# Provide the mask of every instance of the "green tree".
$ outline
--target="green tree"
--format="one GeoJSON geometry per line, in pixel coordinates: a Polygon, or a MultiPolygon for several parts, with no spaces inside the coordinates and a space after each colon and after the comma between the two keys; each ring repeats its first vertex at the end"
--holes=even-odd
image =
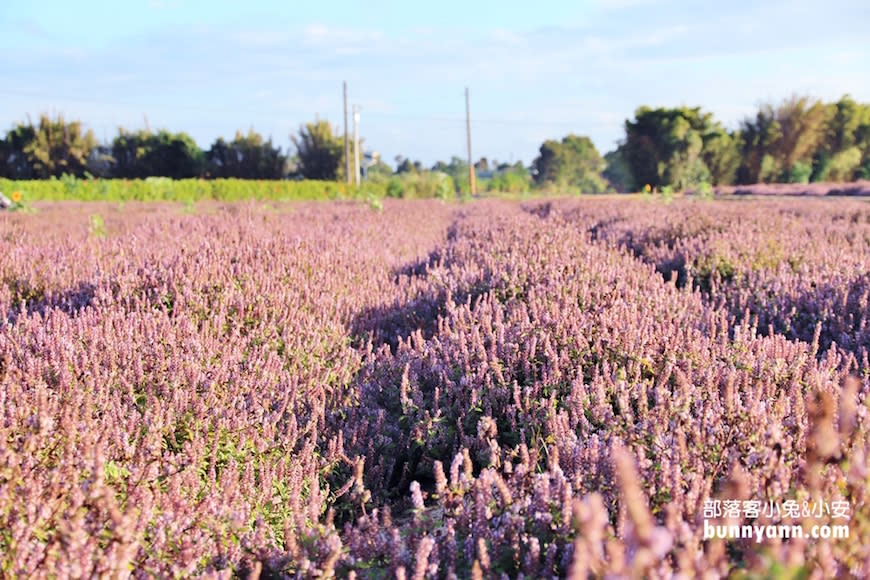
{"type": "Polygon", "coordinates": [[[296,161],[299,174],[306,179],[335,180],[343,173],[344,145],[343,138],[335,132],[329,122],[324,120],[317,120],[312,123],[307,123],[299,128],[298,135],[291,135],[291,139],[296,149],[296,161]]]}
{"type": "Polygon", "coordinates": [[[712,114],[702,112],[699,107],[661,108],[653,109],[643,105],[635,113],[635,119],[626,121],[625,126],[626,137],[622,149],[623,158],[630,169],[635,185],[640,186],[648,184],[659,188],[670,186],[679,189],[685,189],[710,181],[712,177],[703,155],[706,138],[711,141],[721,134],[721,127],[713,122],[712,114]]]}
{"type": "Polygon", "coordinates": [[[223,138],[219,138],[214,142],[206,155],[209,173],[212,177],[229,178],[258,179],[281,179],[285,173],[287,158],[282,153],[280,147],[276,148],[273,144],[271,139],[266,140],[259,134],[250,129],[247,135],[237,132],[234,139],[227,143],[223,138]]]}
{"type": "Polygon", "coordinates": [[[64,174],[83,176],[87,168],[88,159],[97,142],[91,130],[85,131],[80,121],[66,122],[61,114],[55,120],[47,115],[40,115],[39,124],[35,126],[31,123],[18,125],[8,133],[0,149],[0,155],[3,159],[4,173],[11,177],[22,178],[39,178],[58,177],[64,174]]]}
{"type": "Polygon", "coordinates": [[[602,176],[606,164],[592,142],[588,137],[571,134],[559,141],[547,140],[541,145],[539,156],[533,161],[534,179],[539,186],[578,190],[584,193],[600,193],[607,190],[607,183],[602,176]]]}
{"type": "Polygon", "coordinates": [[[148,163],[152,170],[150,175],[178,179],[194,177],[199,175],[204,171],[205,163],[205,156],[192,137],[183,132],[175,133],[160,129],[152,141],[152,148],[147,159],[148,163]]]}
{"type": "Polygon", "coordinates": [[[861,166],[863,161],[870,160],[870,106],[856,102],[850,95],[844,95],[835,103],[827,105],[827,115],[822,142],[818,148],[813,159],[813,181],[848,181],[861,176],[861,166]]]}
{"type": "Polygon", "coordinates": [[[442,161],[436,162],[431,169],[435,172],[440,172],[446,174],[451,178],[452,182],[458,191],[470,191],[468,164],[466,160],[458,156],[453,155],[449,163],[442,161]]]}
{"type": "Polygon", "coordinates": [[[769,153],[781,135],[781,128],[777,120],[773,107],[769,105],[762,105],[757,112],[754,119],[744,119],[741,123],[741,151],[742,163],[738,170],[738,175],[737,179],[739,183],[748,184],[762,182],[770,179],[779,173],[774,157],[769,153]]]}
{"type": "Polygon", "coordinates": [[[405,158],[401,156],[396,157],[397,166],[395,174],[416,173],[421,173],[423,169],[421,161],[412,161],[408,158],[405,158]]]}
{"type": "Polygon", "coordinates": [[[734,183],[737,176],[737,172],[741,162],[740,151],[740,138],[738,134],[730,133],[717,124],[714,128],[705,135],[702,153],[702,158],[710,174],[710,181],[712,185],[729,185],[734,183]]]}
{"type": "Polygon", "coordinates": [[[25,146],[35,138],[35,130],[32,124],[18,124],[8,132],[5,138],[0,145],[0,171],[3,177],[14,179],[30,179],[34,177],[32,166],[24,150],[25,146]]]}
{"type": "Polygon", "coordinates": [[[487,186],[488,191],[516,193],[523,193],[530,190],[531,182],[531,177],[528,168],[524,167],[522,163],[519,161],[512,165],[506,163],[498,165],[493,161],[493,165],[497,168],[487,186]]]}
{"type": "Polygon", "coordinates": [[[468,164],[463,158],[456,156],[452,156],[450,162],[448,163],[441,161],[436,162],[432,168],[433,171],[437,171],[445,173],[455,179],[465,176],[466,182],[468,177],[468,164]]]}
{"type": "Polygon", "coordinates": [[[865,113],[866,107],[856,102],[848,93],[838,101],[830,105],[830,116],[825,129],[825,149],[832,154],[849,149],[857,144],[858,129],[867,121],[865,113]]]}
{"type": "Polygon", "coordinates": [[[853,146],[836,153],[831,157],[829,165],[827,178],[831,181],[840,181],[845,182],[854,180],[858,175],[862,159],[862,152],[858,147],[853,146]]]}
{"type": "Polygon", "coordinates": [[[810,161],[821,144],[823,139],[827,117],[826,107],[819,101],[814,101],[806,97],[792,97],[781,104],[778,108],[776,114],[781,131],[781,138],[774,143],[774,149],[772,153],[786,170],[792,171],[797,163],[810,161]]]}
{"type": "Polygon", "coordinates": [[[761,105],[754,119],[746,119],[741,123],[742,151],[743,162],[738,172],[738,182],[745,183],[780,181],[790,181],[796,175],[804,175],[806,163],[815,166],[815,174],[819,173],[819,149],[825,133],[825,124],[829,115],[828,110],[821,102],[795,96],[786,100],[775,108],[771,104],[761,105]]]}
{"type": "Polygon", "coordinates": [[[146,130],[130,132],[122,128],[111,144],[112,173],[115,177],[126,178],[141,178],[156,176],[178,179],[198,176],[205,170],[205,156],[192,137],[183,132],[173,133],[166,130],[159,130],[156,134],[146,130]]]}
{"type": "Polygon", "coordinates": [[[788,179],[788,183],[799,183],[804,184],[809,183],[812,172],[812,166],[808,163],[801,161],[796,161],[792,166],[788,179]]]}
{"type": "Polygon", "coordinates": [[[92,150],[91,154],[88,160],[88,167],[87,171],[93,175],[103,178],[109,178],[114,177],[113,171],[114,165],[114,159],[112,155],[112,150],[111,145],[101,144],[92,150]]]}
{"type": "Polygon", "coordinates": [[[146,166],[145,159],[150,148],[150,133],[142,130],[134,132],[128,131],[119,127],[118,134],[112,141],[110,151],[112,168],[111,172],[114,177],[130,179],[148,177],[150,169],[146,166]]]}
{"type": "Polygon", "coordinates": [[[630,167],[625,158],[624,148],[621,144],[616,150],[608,152],[604,157],[606,168],[603,174],[604,177],[617,192],[624,193],[635,191],[639,189],[634,180],[630,167]]]}
{"type": "Polygon", "coordinates": [[[386,163],[379,157],[368,167],[366,174],[367,180],[381,181],[389,179],[393,173],[392,167],[386,163]]]}

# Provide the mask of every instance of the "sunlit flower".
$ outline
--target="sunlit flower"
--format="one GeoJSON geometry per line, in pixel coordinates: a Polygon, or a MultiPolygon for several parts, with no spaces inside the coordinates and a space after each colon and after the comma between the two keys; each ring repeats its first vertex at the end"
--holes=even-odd
{"type": "MultiPolygon", "coordinates": [[[[28,227],[26,237],[13,230],[0,249],[5,280],[0,281],[1,345],[12,345],[14,356],[1,356],[0,400],[16,405],[3,419],[13,437],[0,462],[22,485],[0,486],[0,508],[21,538],[3,547],[18,570],[91,570],[95,563],[120,570],[135,566],[159,576],[199,569],[219,555],[221,567],[249,568],[251,576],[278,574],[292,557],[298,575],[332,576],[357,567],[372,575],[492,577],[506,570],[529,577],[650,577],[715,573],[727,565],[765,573],[769,563],[731,553],[718,537],[702,550],[706,527],[734,508],[747,521],[786,516],[795,526],[820,520],[855,525],[866,506],[866,381],[854,359],[868,346],[869,309],[838,308],[840,292],[805,293],[835,273],[850,282],[848,300],[867,295],[870,279],[852,274],[866,255],[863,225],[840,217],[867,209],[845,199],[806,213],[772,211],[807,204],[799,200],[669,204],[629,199],[618,204],[565,200],[519,203],[493,200],[459,208],[433,200],[388,204],[375,214],[381,197],[350,185],[313,183],[298,188],[305,198],[343,193],[367,203],[317,203],[255,220],[250,207],[185,218],[136,206],[112,215],[112,237],[78,243],[88,225],[93,238],[106,238],[104,218],[79,208],[76,219],[63,219],[70,207],[0,221],[28,227]],[[59,528],[76,550],[46,549],[59,528]],[[677,555],[686,537],[695,538],[691,558],[677,555]],[[687,291],[677,291],[675,266],[685,270],[687,291]],[[76,404],[57,404],[58,389],[76,404]],[[771,336],[754,331],[763,318],[771,336]],[[58,256],[76,267],[56,268],[58,256]],[[831,265],[834,249],[846,258],[831,265]]],[[[851,570],[865,536],[853,530],[835,542],[768,542],[769,559],[805,562],[811,572],[851,570]]],[[[268,182],[241,184],[244,193],[267,192],[268,182]]],[[[290,194],[296,183],[272,184],[290,194]]]]}
{"type": "Polygon", "coordinates": [[[21,195],[20,191],[13,191],[11,195],[11,200],[15,203],[20,203],[22,199],[22,195],[21,195]]]}

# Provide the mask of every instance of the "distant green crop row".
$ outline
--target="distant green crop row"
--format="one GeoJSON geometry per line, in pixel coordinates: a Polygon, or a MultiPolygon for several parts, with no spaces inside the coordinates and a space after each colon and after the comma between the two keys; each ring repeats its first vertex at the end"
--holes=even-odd
{"type": "Polygon", "coordinates": [[[176,201],[183,202],[204,200],[235,201],[252,199],[281,201],[304,200],[353,199],[386,196],[386,183],[364,183],[358,187],[330,181],[286,181],[223,179],[212,180],[194,179],[173,180],[166,178],[149,178],[142,180],[104,179],[81,179],[66,177],[61,179],[22,181],[0,179],[0,191],[7,197],[20,197],[22,202],[75,200],[86,201],[176,201]]]}

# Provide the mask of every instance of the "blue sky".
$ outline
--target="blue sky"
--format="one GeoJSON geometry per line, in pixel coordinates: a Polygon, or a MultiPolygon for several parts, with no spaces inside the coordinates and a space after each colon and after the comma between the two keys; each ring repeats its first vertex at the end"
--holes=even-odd
{"type": "Polygon", "coordinates": [[[307,1],[79,0],[0,0],[0,98],[0,123],[4,128],[45,111],[83,120],[100,139],[112,139],[118,127],[141,128],[146,114],[151,127],[188,131],[205,149],[218,136],[231,137],[237,129],[253,128],[289,148],[289,134],[317,115],[338,125],[342,120],[341,81],[348,80],[351,102],[362,106],[360,130],[368,146],[390,162],[399,153],[428,164],[465,153],[463,87],[470,86],[475,158],[531,161],[542,141],[572,133],[589,135],[603,154],[622,136],[623,123],[640,104],[703,106],[732,128],[763,101],[777,101],[799,92],[832,101],[845,93],[870,103],[870,3],[865,0],[735,0],[728,2],[622,0],[389,2],[385,1],[307,1]]]}

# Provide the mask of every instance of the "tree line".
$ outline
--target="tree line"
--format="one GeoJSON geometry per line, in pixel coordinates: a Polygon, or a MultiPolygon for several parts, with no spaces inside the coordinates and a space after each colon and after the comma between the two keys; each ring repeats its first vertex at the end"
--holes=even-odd
{"type": "MultiPolygon", "coordinates": [[[[723,185],[773,182],[849,181],[870,178],[870,107],[846,95],[833,104],[795,95],[779,104],[762,104],[755,115],[746,118],[733,130],[726,129],[713,115],[697,107],[657,108],[642,106],[624,124],[624,135],[616,149],[602,156],[588,137],[572,134],[558,140],[545,140],[530,167],[480,159],[474,168],[485,177],[484,186],[501,191],[523,191],[532,187],[556,191],[636,191],[646,188],[688,189],[704,185],[723,185]]],[[[304,124],[291,137],[294,151],[284,151],[256,132],[237,132],[232,140],[218,139],[205,151],[185,132],[120,129],[109,143],[100,143],[80,122],[42,115],[37,123],[18,123],[0,141],[0,177],[15,179],[44,179],[66,175],[132,179],[145,177],[275,179],[291,177],[327,180],[344,179],[344,137],[324,119],[304,124]]],[[[458,157],[426,167],[419,162],[397,156],[395,170],[382,160],[375,160],[366,167],[367,178],[375,180],[430,173],[447,174],[457,189],[468,189],[468,164],[458,157]]]]}
{"type": "Polygon", "coordinates": [[[624,191],[638,190],[646,185],[687,189],[703,184],[718,185],[769,183],[845,182],[870,178],[870,104],[863,104],[846,95],[832,104],[805,97],[794,96],[776,105],[763,104],[754,116],[745,118],[735,130],[728,131],[711,114],[696,107],[660,108],[639,107],[633,119],[625,122],[625,137],[616,150],[605,156],[607,166],[604,175],[613,186],[624,191]]]}
{"type": "Polygon", "coordinates": [[[155,132],[148,130],[128,131],[122,128],[110,143],[99,144],[92,131],[84,129],[80,121],[67,122],[61,114],[55,119],[43,114],[37,123],[20,123],[8,132],[0,144],[0,176],[12,179],[43,179],[68,175],[83,177],[89,174],[97,177],[134,179],[156,176],[178,179],[196,177],[235,177],[255,179],[281,179],[288,172],[288,156],[255,131],[244,134],[238,131],[232,140],[217,139],[208,150],[202,150],[191,136],[183,132],[175,133],[162,129],[155,132]]]}

